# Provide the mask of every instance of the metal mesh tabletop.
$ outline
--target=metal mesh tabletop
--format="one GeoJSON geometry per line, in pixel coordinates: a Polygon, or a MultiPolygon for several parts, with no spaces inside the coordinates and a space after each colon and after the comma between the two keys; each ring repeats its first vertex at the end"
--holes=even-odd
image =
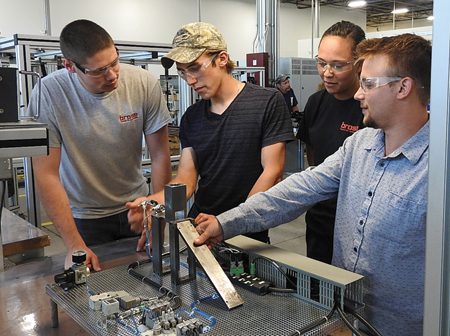
{"type": "MultiPolygon", "coordinates": [[[[244,298],[244,305],[229,311],[220,299],[204,301],[196,304],[197,308],[210,316],[214,316],[217,322],[208,334],[213,335],[286,335],[327,314],[327,310],[313,306],[289,294],[279,294],[271,293],[261,296],[237,286],[238,293],[244,298]]],[[[65,291],[55,284],[46,285],[46,292],[56,304],[67,312],[76,322],[93,335],[136,335],[135,329],[122,325],[113,320],[108,320],[106,329],[101,322],[104,318],[101,311],[94,311],[89,308],[89,294],[123,290],[134,296],[142,298],[150,298],[162,295],[159,290],[142,282],[128,273],[127,266],[120,266],[100,272],[91,274],[86,284],[79,285],[69,291],[65,291]]],[[[208,279],[199,271],[196,281],[181,285],[176,292],[183,302],[181,309],[188,310],[193,302],[212,295],[215,291],[208,279]]],[[[328,335],[343,325],[336,317],[319,328],[308,333],[308,335],[328,335]]],[[[143,275],[151,275],[151,264],[142,264],[136,270],[143,275]]],[[[163,286],[170,288],[170,275],[163,277],[163,286]]],[[[205,317],[197,316],[207,326],[210,322],[205,317]]]]}

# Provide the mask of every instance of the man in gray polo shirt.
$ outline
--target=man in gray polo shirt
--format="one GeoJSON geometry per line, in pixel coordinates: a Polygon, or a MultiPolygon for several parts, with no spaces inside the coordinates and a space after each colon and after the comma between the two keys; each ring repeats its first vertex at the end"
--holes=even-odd
{"type": "MultiPolygon", "coordinates": [[[[42,80],[41,121],[48,124],[50,144],[50,156],[33,158],[33,163],[36,182],[44,208],[61,235],[67,248],[66,267],[71,266],[71,253],[76,250],[84,250],[87,254],[87,265],[95,270],[100,270],[99,260],[88,246],[136,235],[129,228],[125,203],[143,194],[149,194],[149,189],[141,170],[142,147],[144,135],[152,160],[152,189],[158,191],[170,180],[170,163],[167,126],[170,118],[158,80],[148,72],[138,67],[119,63],[119,54],[110,35],[100,26],[88,20],[76,20],[65,27],[61,32],[60,43],[65,68],[52,73],[42,80]]],[[[29,108],[32,112],[37,108],[38,96],[34,89],[29,108]]]]}

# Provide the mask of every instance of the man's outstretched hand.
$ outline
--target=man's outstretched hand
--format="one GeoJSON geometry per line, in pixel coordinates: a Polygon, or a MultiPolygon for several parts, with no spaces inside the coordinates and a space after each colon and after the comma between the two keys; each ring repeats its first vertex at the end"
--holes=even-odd
{"type": "Polygon", "coordinates": [[[222,241],[224,237],[222,228],[216,217],[212,215],[208,215],[201,212],[195,219],[196,229],[200,236],[194,240],[194,245],[199,246],[205,244],[210,248],[222,241]]]}

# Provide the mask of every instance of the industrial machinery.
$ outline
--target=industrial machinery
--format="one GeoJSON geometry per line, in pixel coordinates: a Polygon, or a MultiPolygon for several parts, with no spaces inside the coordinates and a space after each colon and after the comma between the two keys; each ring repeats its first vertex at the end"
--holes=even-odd
{"type": "Polygon", "coordinates": [[[259,73],[255,73],[255,75],[251,77],[254,78],[254,83],[259,85],[264,86],[270,87],[269,74],[269,53],[265,52],[261,52],[257,53],[246,54],[246,59],[247,67],[256,67],[263,68],[264,72],[259,73]]]}
{"type": "MultiPolygon", "coordinates": [[[[281,57],[279,61],[279,72],[290,76],[290,83],[298,101],[298,106],[300,111],[303,111],[309,96],[316,92],[322,80],[318,74],[315,60],[310,58],[290,57],[281,57]]],[[[291,174],[305,169],[304,151],[303,144],[298,140],[287,143],[286,149],[286,155],[285,174],[291,174]]],[[[293,123],[294,133],[297,133],[298,129],[298,120],[293,117],[293,123]]]]}
{"type": "Polygon", "coordinates": [[[299,110],[303,111],[309,96],[318,91],[319,85],[322,81],[317,71],[315,59],[310,58],[290,57],[281,57],[279,61],[279,72],[290,76],[290,82],[299,103],[299,110]]]}
{"type": "Polygon", "coordinates": [[[152,201],[142,203],[144,214],[144,229],[152,247],[148,249],[149,259],[91,274],[85,283],[66,291],[56,284],[47,284],[46,289],[53,306],[53,325],[57,325],[57,304],[61,307],[85,329],[95,335],[204,335],[328,335],[346,324],[353,328],[354,318],[347,315],[343,310],[359,312],[363,309],[363,277],[359,275],[241,236],[235,237],[217,246],[211,251],[205,246],[194,246],[193,241],[198,234],[191,220],[186,217],[185,185],[166,185],[165,192],[166,206],[159,205],[152,201]],[[169,228],[169,251],[164,251],[161,235],[164,222],[169,228]],[[310,284],[314,281],[318,284],[316,292],[310,284]],[[180,236],[185,244],[180,244],[180,236]]]}
{"type": "MultiPolygon", "coordinates": [[[[0,38],[0,61],[2,66],[18,73],[18,82],[15,89],[20,95],[15,97],[19,107],[16,117],[29,119],[33,117],[27,115],[27,106],[33,87],[38,81],[37,76],[31,77],[27,74],[35,73],[42,77],[62,67],[62,55],[60,50],[58,37],[17,34],[12,36],[0,38]]],[[[125,41],[114,41],[120,53],[120,62],[132,64],[148,69],[153,64],[159,65],[159,58],[171,49],[171,45],[163,43],[152,43],[125,41]]],[[[22,165],[24,173],[25,191],[27,202],[27,207],[25,215],[26,219],[35,226],[40,226],[42,222],[41,218],[39,197],[35,190],[31,161],[27,155],[18,156],[14,155],[15,159],[24,157],[23,162],[16,162],[14,166],[22,165]]],[[[0,102],[3,102],[4,91],[0,80],[0,102]]],[[[0,123],[4,117],[1,112],[2,106],[0,106],[0,123]]],[[[20,125],[21,129],[29,125],[20,125]]],[[[8,141],[13,140],[8,137],[8,141]]]]}
{"type": "MultiPolygon", "coordinates": [[[[1,183],[0,188],[0,223],[2,218],[2,211],[5,204],[6,195],[11,187],[8,188],[15,179],[12,158],[24,157],[28,157],[48,154],[48,134],[46,125],[33,121],[38,116],[33,116],[27,120],[20,120],[18,111],[19,105],[17,80],[18,74],[25,75],[32,75],[37,77],[39,83],[39,75],[32,72],[20,71],[16,68],[10,67],[0,67],[0,181],[1,183]]],[[[4,270],[3,255],[3,245],[1,228],[0,224],[0,271],[4,270]]]]}

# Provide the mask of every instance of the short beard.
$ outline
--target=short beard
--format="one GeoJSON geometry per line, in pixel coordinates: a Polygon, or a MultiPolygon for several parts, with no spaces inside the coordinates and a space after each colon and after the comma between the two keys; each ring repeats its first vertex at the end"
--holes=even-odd
{"type": "Polygon", "coordinates": [[[375,121],[373,119],[369,118],[364,118],[363,121],[364,125],[367,127],[378,129],[379,127],[375,121]]]}

